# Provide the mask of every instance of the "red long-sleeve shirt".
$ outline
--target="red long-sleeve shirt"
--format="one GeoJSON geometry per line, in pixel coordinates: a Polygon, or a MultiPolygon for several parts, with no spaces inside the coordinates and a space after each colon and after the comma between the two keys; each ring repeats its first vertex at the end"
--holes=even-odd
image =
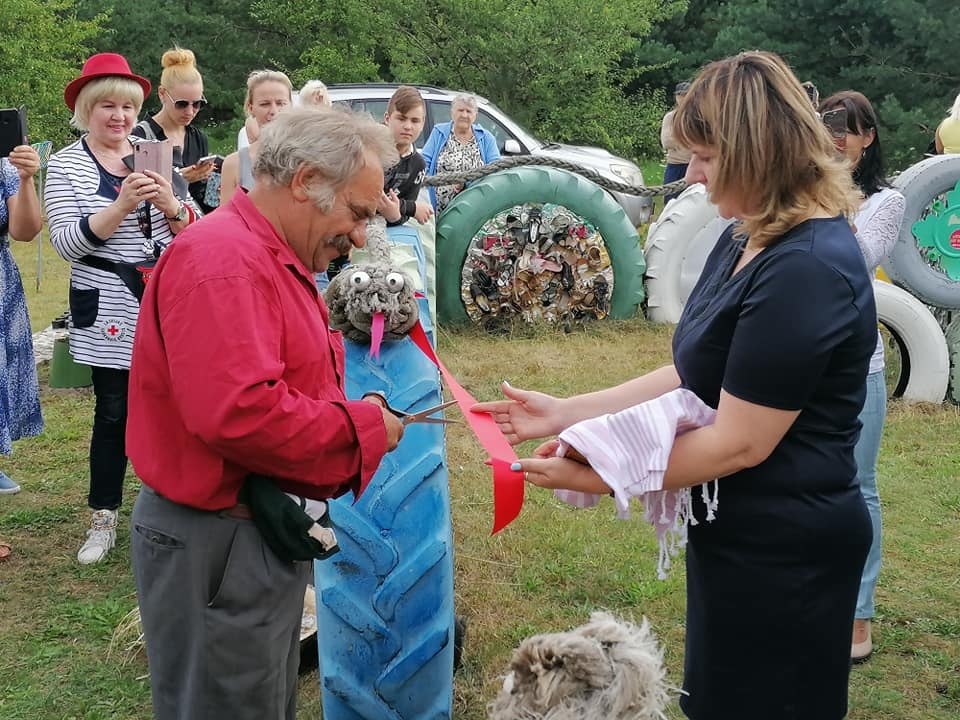
{"type": "Polygon", "coordinates": [[[201,509],[216,510],[235,505],[243,477],[251,470],[279,478],[282,489],[316,499],[363,491],[386,452],[386,432],[378,405],[344,399],[344,355],[341,334],[328,328],[328,312],[314,284],[313,276],[244,193],[236,193],[230,203],[181,232],[156,265],[144,296],[135,337],[130,379],[126,443],[128,455],[141,481],[172,501],[201,509]]]}

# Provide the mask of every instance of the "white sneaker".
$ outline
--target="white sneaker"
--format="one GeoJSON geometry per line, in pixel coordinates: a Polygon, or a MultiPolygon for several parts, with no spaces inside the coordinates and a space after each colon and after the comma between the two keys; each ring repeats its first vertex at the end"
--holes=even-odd
{"type": "Polygon", "coordinates": [[[93,511],[90,528],[87,532],[87,539],[78,551],[77,558],[79,563],[84,565],[97,563],[102,560],[115,545],[116,537],[116,523],[117,513],[108,509],[93,511]]]}

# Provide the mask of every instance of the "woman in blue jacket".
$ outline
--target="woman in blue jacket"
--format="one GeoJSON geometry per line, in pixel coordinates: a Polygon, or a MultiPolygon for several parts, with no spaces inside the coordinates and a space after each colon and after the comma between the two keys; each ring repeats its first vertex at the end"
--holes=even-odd
{"type": "MultiPolygon", "coordinates": [[[[496,140],[492,134],[476,123],[478,112],[476,96],[462,93],[454,99],[451,108],[452,121],[435,125],[421,153],[426,161],[428,175],[433,175],[472,170],[499,159],[500,155],[496,140]]],[[[437,215],[441,213],[457,193],[465,188],[464,182],[454,185],[430,188],[429,193],[437,215]]]]}

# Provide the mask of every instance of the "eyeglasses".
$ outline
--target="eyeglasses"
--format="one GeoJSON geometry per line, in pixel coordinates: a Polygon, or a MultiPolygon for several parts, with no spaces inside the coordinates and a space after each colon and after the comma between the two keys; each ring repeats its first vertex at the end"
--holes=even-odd
{"type": "Polygon", "coordinates": [[[198,111],[204,107],[208,101],[204,98],[195,101],[183,100],[174,100],[173,103],[178,110],[184,110],[191,106],[198,111]]]}
{"type": "Polygon", "coordinates": [[[844,137],[849,133],[847,122],[847,109],[841,107],[823,113],[821,117],[822,121],[827,127],[831,134],[835,139],[844,137]]]}

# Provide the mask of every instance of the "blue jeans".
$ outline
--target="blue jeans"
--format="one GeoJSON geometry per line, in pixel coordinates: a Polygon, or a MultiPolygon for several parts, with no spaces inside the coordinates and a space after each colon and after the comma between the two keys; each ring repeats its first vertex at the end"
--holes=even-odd
{"type": "Polygon", "coordinates": [[[857,467],[857,478],[873,524],[873,539],[862,574],[855,615],[855,619],[871,619],[874,614],[874,594],[881,563],[882,520],[877,481],[877,463],[886,409],[885,373],[880,371],[868,375],[866,399],[859,417],[862,427],[859,439],[854,450],[857,467]]]}

